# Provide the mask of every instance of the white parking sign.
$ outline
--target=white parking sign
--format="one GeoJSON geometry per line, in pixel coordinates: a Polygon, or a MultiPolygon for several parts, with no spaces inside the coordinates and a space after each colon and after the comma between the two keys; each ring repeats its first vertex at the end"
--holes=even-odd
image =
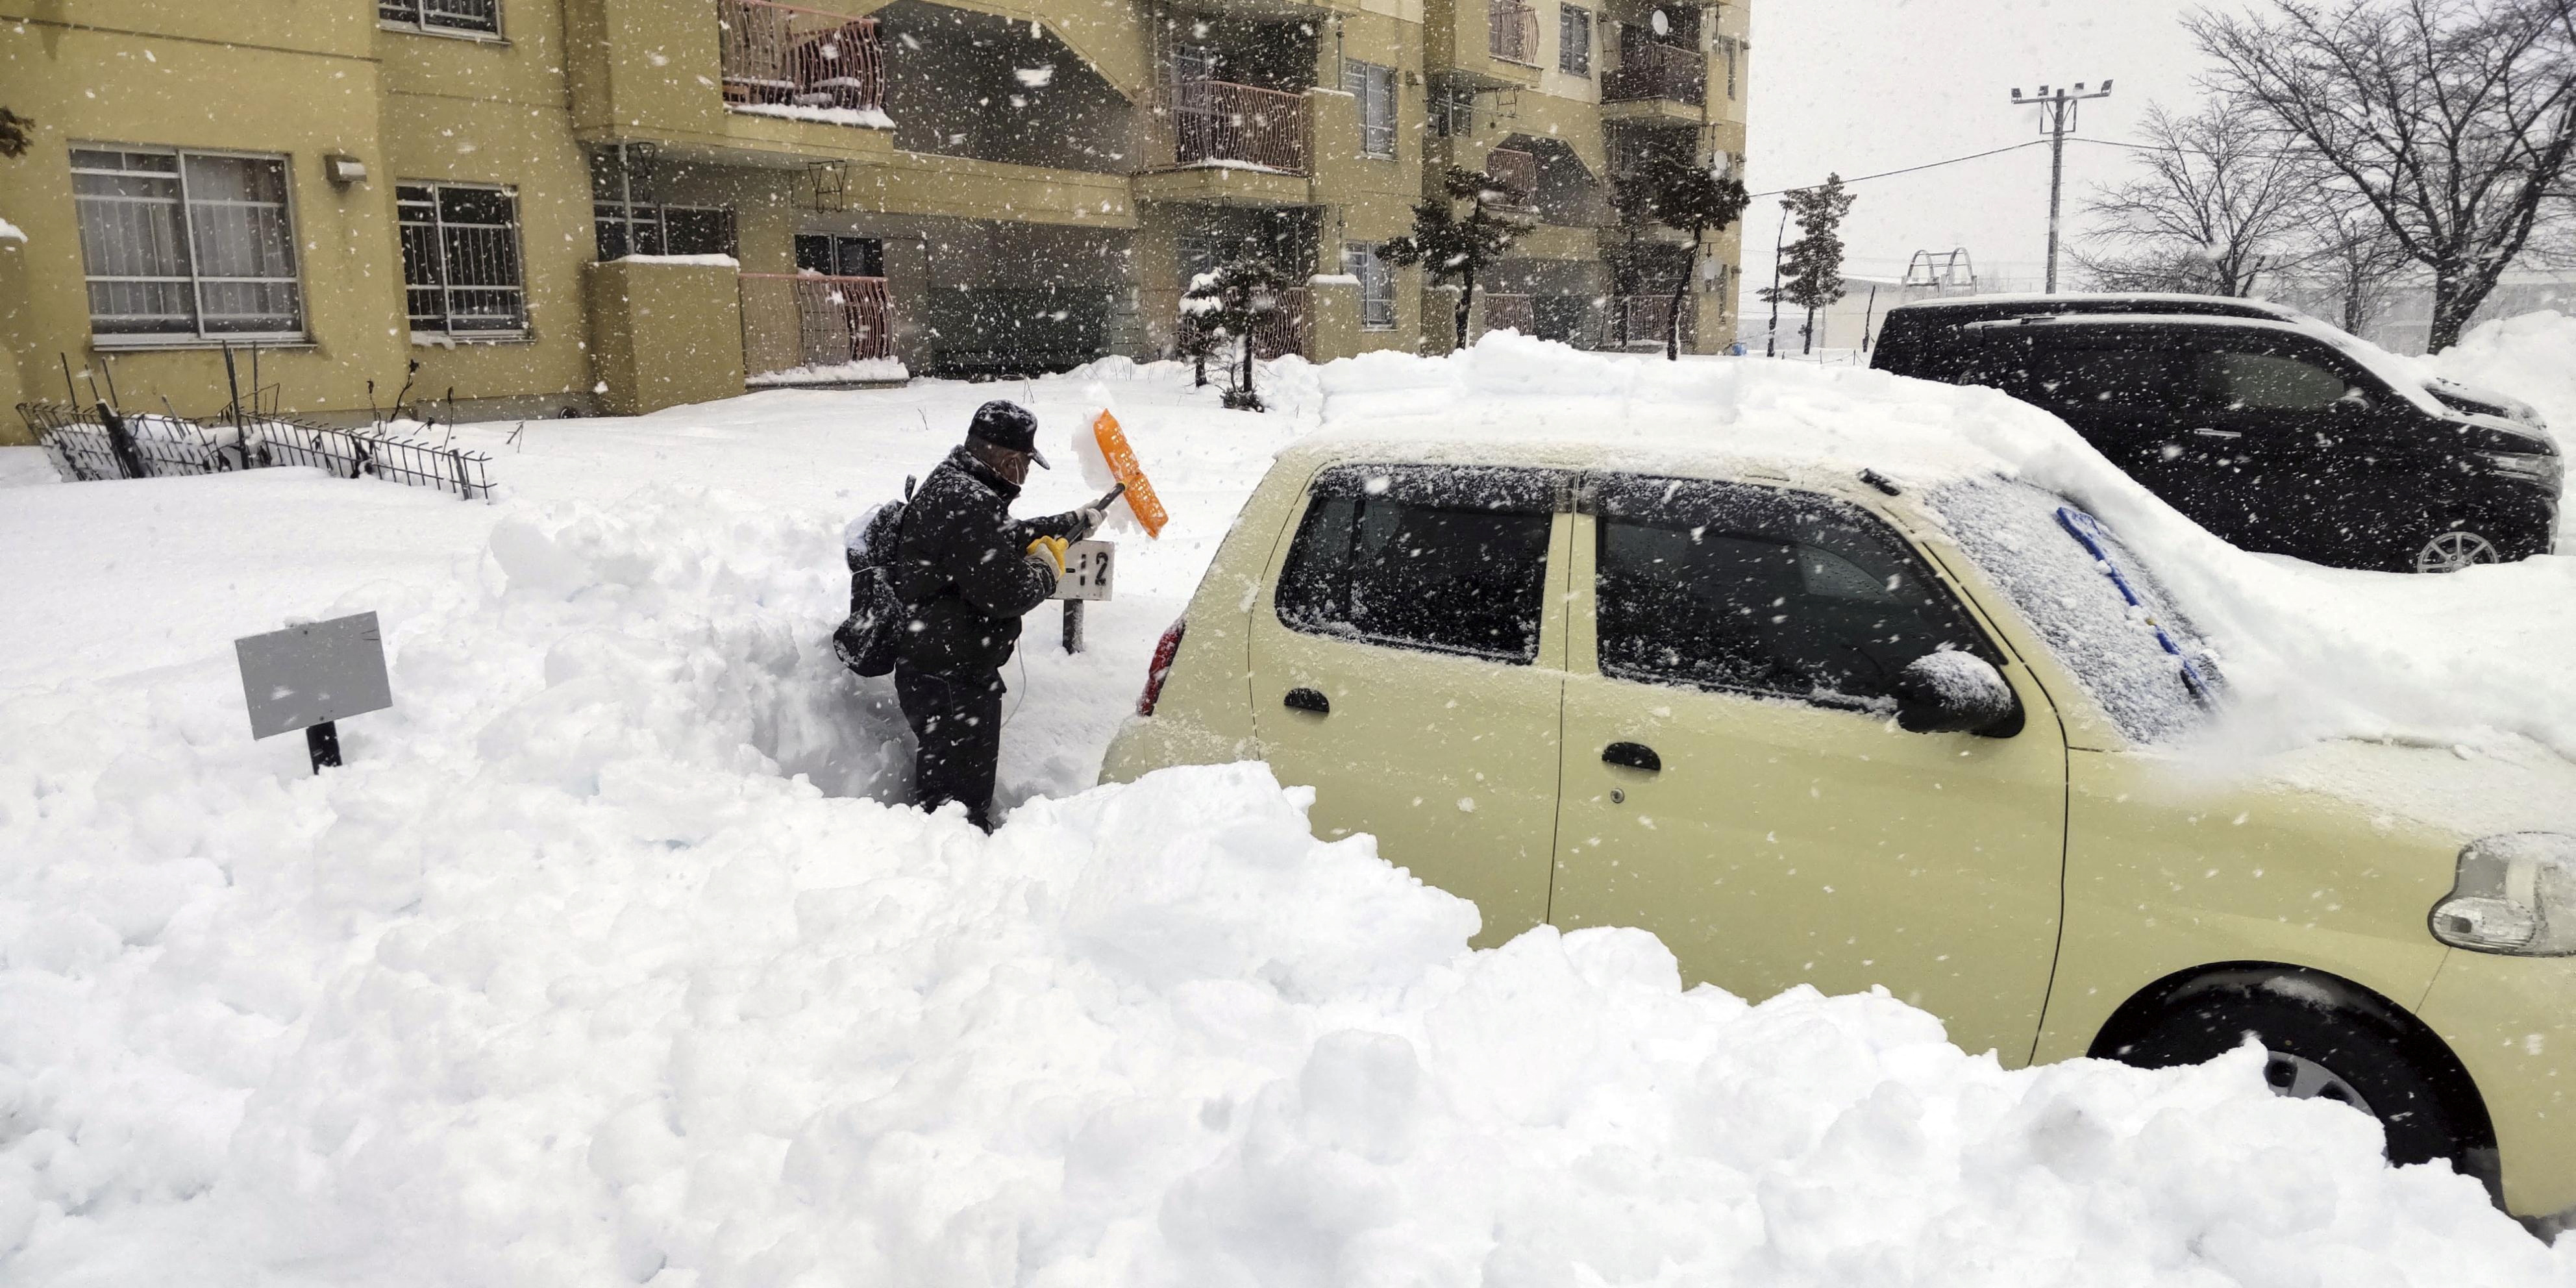
{"type": "Polygon", "coordinates": [[[1085,540],[1071,543],[1067,550],[1065,571],[1052,598],[1060,600],[1104,601],[1111,598],[1115,548],[1114,543],[1096,540],[1085,540]]]}

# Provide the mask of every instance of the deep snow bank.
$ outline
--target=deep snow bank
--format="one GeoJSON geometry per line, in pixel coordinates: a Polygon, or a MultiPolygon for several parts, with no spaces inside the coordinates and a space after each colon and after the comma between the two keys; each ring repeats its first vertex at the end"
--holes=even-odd
{"type": "Polygon", "coordinates": [[[1867,467],[1918,488],[1982,473],[2019,477],[2071,498],[2109,523],[2159,572],[2219,647],[2236,697],[2203,749],[2252,756],[2334,737],[2392,738],[2524,750],[2531,741],[2576,758],[2576,676],[2568,668],[2576,632],[2576,558],[2548,557],[2435,578],[2354,572],[2243,552],[2213,537],[2119,471],[2055,416],[1989,389],[1952,387],[1864,370],[1756,360],[1640,361],[1500,334],[1443,359],[1377,354],[1323,367],[1323,435],[1339,437],[1513,436],[1591,444],[1603,468],[1653,469],[1659,461],[1718,453],[1857,471],[1867,467]]]}
{"type": "Polygon", "coordinates": [[[2576,319],[2555,310],[2547,310],[2477,325],[2452,348],[2422,360],[2433,373],[2466,384],[2487,388],[2528,402],[2541,412],[2564,450],[2576,449],[2576,372],[2576,319]]]}
{"type": "Polygon", "coordinates": [[[415,585],[389,620],[400,708],[350,725],[352,765],[317,781],[277,744],[244,745],[230,676],[214,661],[0,695],[0,1171],[0,1283],[399,1285],[1157,1284],[2542,1283],[2576,1281],[2576,1248],[2544,1250],[2445,1170],[2384,1168],[2367,1121],[2333,1105],[2272,1099],[2250,1055],[2161,1075],[2085,1063],[2011,1074],[1945,1044],[1935,1021],[1888,998],[1789,994],[1754,1007],[1710,989],[1679,992],[1670,956],[1637,931],[1535,932],[1496,952],[1466,953],[1473,909],[1377,861],[1367,840],[1313,841],[1299,803],[1256,766],[1181,771],[1021,809],[1000,835],[822,790],[878,772],[885,724],[828,661],[809,566],[833,534],[724,497],[665,492],[600,511],[510,513],[455,580],[415,585]]]}

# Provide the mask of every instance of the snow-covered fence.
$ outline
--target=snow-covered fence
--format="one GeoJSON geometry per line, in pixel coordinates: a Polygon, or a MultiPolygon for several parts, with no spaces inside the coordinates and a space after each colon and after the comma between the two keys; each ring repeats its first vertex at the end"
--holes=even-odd
{"type": "Polygon", "coordinates": [[[885,74],[877,21],[759,0],[716,0],[719,21],[721,77],[725,100],[732,104],[878,111],[883,107],[885,74]]]}
{"type": "Polygon", "coordinates": [[[1173,123],[1174,163],[1182,166],[1233,163],[1293,174],[1308,173],[1310,166],[1310,116],[1307,95],[1207,79],[1188,79],[1174,88],[1173,123]]]}
{"type": "Polygon", "coordinates": [[[856,364],[892,364],[894,316],[887,280],[871,277],[741,273],[740,294],[746,374],[752,378],[788,371],[851,371],[856,364]]]}
{"type": "Polygon", "coordinates": [[[317,468],[340,478],[369,477],[452,492],[468,500],[489,498],[488,455],[451,446],[437,446],[377,431],[335,429],[269,416],[238,425],[210,425],[157,413],[105,416],[98,410],[32,402],[18,407],[60,476],[67,481],[194,476],[250,469],[299,466],[317,468]]]}

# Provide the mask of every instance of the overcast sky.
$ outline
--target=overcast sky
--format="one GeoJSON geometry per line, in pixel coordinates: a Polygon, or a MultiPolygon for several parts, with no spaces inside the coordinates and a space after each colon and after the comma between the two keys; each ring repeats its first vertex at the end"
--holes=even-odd
{"type": "MultiPolygon", "coordinates": [[[[2139,116],[2151,101],[2186,110],[2196,105],[2202,62],[2179,25],[2200,0],[1753,0],[1748,183],[1757,192],[1820,181],[1831,171],[1848,178],[1996,148],[2038,137],[2037,113],[2010,105],[2010,89],[2112,79],[2114,97],[2085,106],[2079,138],[2135,139],[2139,116]]],[[[1850,275],[1898,276],[1915,250],[1967,247],[1985,279],[2037,279],[2044,254],[2049,153],[2044,146],[1952,167],[1856,185],[1858,200],[1845,230],[1850,275]]],[[[2067,204],[2070,234],[2080,228],[2082,200],[2093,184],[2119,179],[2128,163],[2117,149],[2069,142],[2067,204]]],[[[1777,202],[1763,199],[1748,212],[1744,262],[1748,278],[1768,273],[1767,247],[1779,228],[1777,202]]]]}

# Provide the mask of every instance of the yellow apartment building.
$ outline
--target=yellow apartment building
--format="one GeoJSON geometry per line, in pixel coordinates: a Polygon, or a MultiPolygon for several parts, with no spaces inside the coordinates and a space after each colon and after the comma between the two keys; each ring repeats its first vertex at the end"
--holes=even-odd
{"type": "Polygon", "coordinates": [[[1489,169],[1526,189],[1536,222],[1480,301],[1477,322],[1598,347],[1658,347],[1674,287],[1688,284],[1683,329],[1696,349],[1731,337],[1740,240],[1734,230],[1697,257],[1669,233],[1615,229],[1607,197],[1618,174],[1656,150],[1742,163],[1748,23],[1744,0],[905,0],[814,0],[837,10],[753,0],[0,0],[0,104],[35,122],[32,150],[0,163],[0,215],[24,233],[0,240],[0,407],[111,381],[125,405],[202,416],[246,394],[251,356],[280,410],[343,420],[430,399],[466,418],[637,412],[775,385],[1029,374],[1118,353],[1147,359],[1171,353],[1187,281],[1250,244],[1310,278],[1261,347],[1322,360],[1380,348],[1438,351],[1451,343],[1450,298],[1375,257],[1450,164],[1489,169]]]}

